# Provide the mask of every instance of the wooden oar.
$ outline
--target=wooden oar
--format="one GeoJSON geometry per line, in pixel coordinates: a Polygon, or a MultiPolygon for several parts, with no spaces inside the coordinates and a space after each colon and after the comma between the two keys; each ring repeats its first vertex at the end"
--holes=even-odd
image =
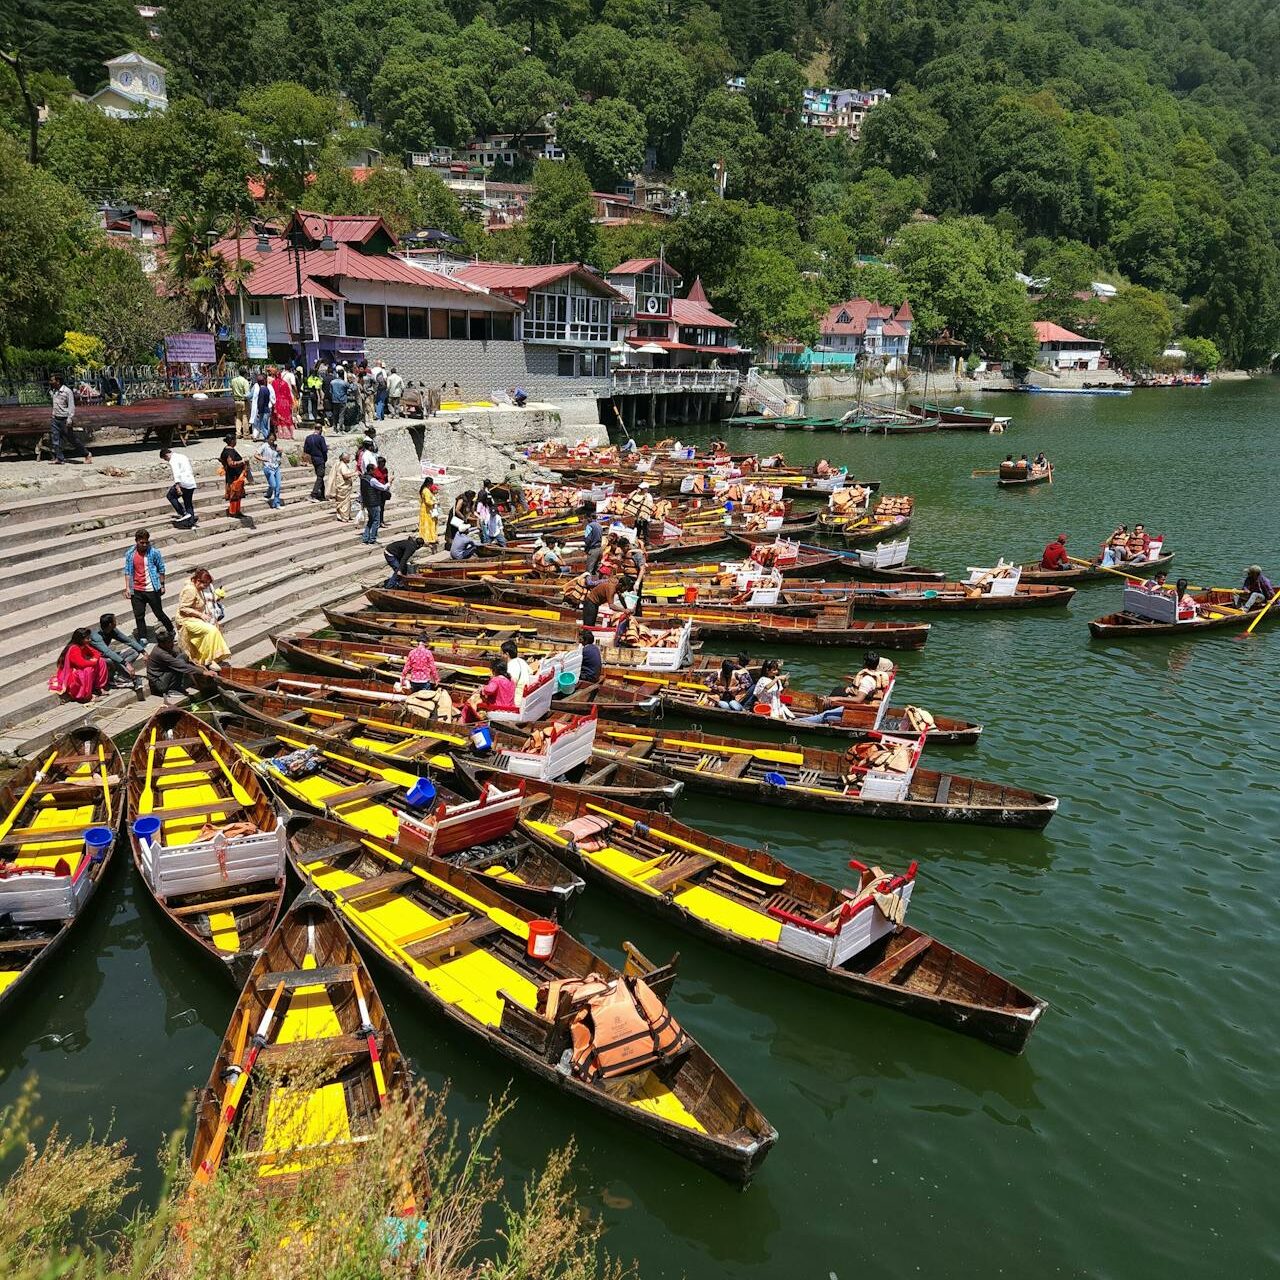
{"type": "MultiPolygon", "coordinates": [[[[788,883],[785,877],[778,877],[757,870],[745,864],[701,846],[691,843],[669,833],[645,824],[651,835],[681,849],[708,857],[747,877],[772,887],[780,887],[788,883]]],[[[624,823],[633,829],[638,821],[588,801],[586,806],[589,810],[624,823]]]]}
{"type": "Polygon", "coordinates": [[[198,736],[231,785],[233,796],[237,803],[248,809],[252,808],[255,802],[254,796],[236,777],[231,769],[213,746],[207,735],[201,730],[198,736]]]}
{"type": "Polygon", "coordinates": [[[1280,591],[1277,591],[1254,619],[1243,634],[1246,636],[1251,635],[1262,619],[1280,597],[1280,591]]]}
{"type": "Polygon", "coordinates": [[[357,970],[351,976],[361,1021],[359,1033],[366,1036],[380,1108],[385,1109],[388,1102],[385,1079],[377,1047],[375,1029],[371,1021],[357,970]]]}
{"type": "Polygon", "coordinates": [[[27,788],[11,810],[8,815],[0,825],[0,839],[4,838],[13,827],[35,789],[44,779],[47,772],[57,758],[59,752],[55,749],[36,772],[27,788]]]}
{"type": "Polygon", "coordinates": [[[1000,475],[1000,469],[974,469],[971,474],[973,478],[996,475],[1000,475]]]}
{"type": "Polygon", "coordinates": [[[147,760],[144,786],[139,799],[139,813],[148,814],[154,809],[154,794],[152,782],[155,746],[157,731],[153,726],[150,736],[147,753],[147,760]]]}
{"type": "Polygon", "coordinates": [[[227,1136],[233,1123],[249,1079],[261,1050],[266,1044],[277,1007],[285,987],[283,980],[278,983],[253,1039],[251,1048],[243,1067],[239,1071],[229,1091],[220,1122],[204,1158],[195,1172],[193,1186],[208,1183],[220,1163],[227,1136]]]}
{"type": "Polygon", "coordinates": [[[104,747],[100,742],[97,749],[99,764],[99,771],[103,787],[106,816],[108,823],[112,823],[113,811],[108,776],[106,771],[104,747]]]}

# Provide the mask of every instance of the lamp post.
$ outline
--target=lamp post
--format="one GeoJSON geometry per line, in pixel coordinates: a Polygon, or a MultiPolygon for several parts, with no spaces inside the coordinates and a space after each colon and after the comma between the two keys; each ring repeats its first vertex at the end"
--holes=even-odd
{"type": "MultiPolygon", "coordinates": [[[[306,236],[296,209],[295,209],[288,234],[285,238],[286,253],[292,257],[295,269],[297,320],[296,333],[304,377],[309,373],[303,326],[302,309],[303,305],[302,268],[306,253],[306,236]]],[[[319,244],[320,250],[331,251],[336,247],[326,223],[325,233],[319,244]]],[[[258,238],[258,251],[263,254],[271,252],[269,239],[264,231],[258,238]]]]}

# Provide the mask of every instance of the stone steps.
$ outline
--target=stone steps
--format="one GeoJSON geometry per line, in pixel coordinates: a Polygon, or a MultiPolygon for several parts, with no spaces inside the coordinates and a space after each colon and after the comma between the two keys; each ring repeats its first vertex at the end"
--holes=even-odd
{"type": "MultiPolygon", "coordinates": [[[[299,469],[286,475],[286,494],[293,476],[292,498],[279,510],[266,509],[259,484],[244,522],[224,516],[221,488],[204,482],[196,493],[200,525],[193,531],[174,530],[163,484],[113,486],[0,503],[4,534],[0,542],[0,642],[6,661],[0,669],[0,749],[31,753],[68,728],[91,719],[115,735],[143,721],[160,704],[151,696],[140,704],[130,690],[115,691],[87,706],[61,702],[46,686],[57,655],[74,627],[95,625],[99,614],[111,610],[131,632],[133,613],[123,597],[120,563],[136,526],[149,526],[167,561],[166,611],[171,613],[188,572],[197,564],[208,566],[227,591],[227,639],[237,663],[257,663],[273,653],[272,633],[324,626],[321,606],[357,602],[365,586],[385,578],[381,549],[361,544],[357,525],[337,523],[331,504],[308,503],[299,469]]],[[[407,502],[391,506],[392,525],[408,526],[417,516],[407,502]]],[[[383,545],[400,531],[387,528],[383,545]]]]}

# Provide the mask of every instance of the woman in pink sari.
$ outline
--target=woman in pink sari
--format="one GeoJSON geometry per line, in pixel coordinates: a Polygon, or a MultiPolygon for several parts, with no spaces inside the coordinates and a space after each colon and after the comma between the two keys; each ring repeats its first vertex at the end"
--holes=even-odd
{"type": "Polygon", "coordinates": [[[104,691],[108,682],[108,670],[104,657],[92,647],[88,628],[79,628],[74,631],[70,640],[59,657],[55,674],[49,681],[50,690],[77,702],[87,703],[96,695],[104,691]]]}
{"type": "Polygon", "coordinates": [[[278,367],[273,372],[271,385],[275,393],[275,402],[272,414],[272,423],[280,439],[294,439],[293,415],[294,411],[294,394],[289,382],[284,379],[278,367]]]}

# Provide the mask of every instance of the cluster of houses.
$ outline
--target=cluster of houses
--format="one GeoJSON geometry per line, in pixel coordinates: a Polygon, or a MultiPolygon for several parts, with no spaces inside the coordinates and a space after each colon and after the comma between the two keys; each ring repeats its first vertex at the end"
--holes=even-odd
{"type": "MultiPolygon", "coordinates": [[[[891,95],[887,89],[875,88],[870,90],[824,87],[804,89],[801,109],[801,121],[805,126],[819,130],[827,137],[843,136],[856,141],[859,137],[867,112],[889,99],[891,95]]],[[[730,92],[746,92],[747,82],[745,76],[735,76],[725,81],[726,87],[730,92]]]]}

